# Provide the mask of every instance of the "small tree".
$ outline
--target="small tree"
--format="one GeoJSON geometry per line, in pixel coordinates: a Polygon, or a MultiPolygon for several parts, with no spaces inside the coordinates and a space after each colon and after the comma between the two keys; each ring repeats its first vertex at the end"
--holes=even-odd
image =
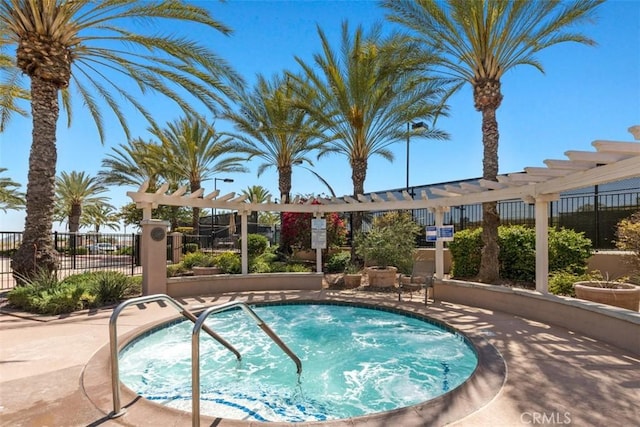
{"type": "Polygon", "coordinates": [[[415,248],[416,238],[422,228],[414,222],[410,214],[406,212],[390,212],[374,219],[372,229],[366,233],[361,233],[356,236],[354,243],[356,253],[367,261],[376,261],[380,267],[395,266],[403,273],[410,273],[412,267],[415,248]]]}
{"type": "Polygon", "coordinates": [[[640,285],[640,210],[629,217],[622,220],[618,223],[616,233],[617,238],[616,245],[619,249],[633,252],[633,256],[630,258],[634,271],[634,276],[629,280],[640,285]]]}

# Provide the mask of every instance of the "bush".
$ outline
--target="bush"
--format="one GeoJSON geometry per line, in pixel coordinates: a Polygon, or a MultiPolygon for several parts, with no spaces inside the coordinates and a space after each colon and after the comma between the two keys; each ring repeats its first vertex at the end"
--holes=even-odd
{"type": "Polygon", "coordinates": [[[498,233],[499,237],[500,252],[499,256],[500,270],[500,274],[502,278],[516,281],[531,282],[535,282],[535,230],[524,226],[511,226],[507,227],[499,227],[498,233]]]}
{"type": "Polygon", "coordinates": [[[631,277],[629,281],[640,285],[640,212],[636,212],[629,218],[623,219],[618,223],[616,231],[616,245],[619,249],[633,252],[633,256],[631,260],[633,271],[635,277],[631,277]]]}
{"type": "Polygon", "coordinates": [[[188,270],[181,261],[180,263],[167,265],[167,277],[173,277],[181,275],[187,272],[188,270]]]}
{"type": "Polygon", "coordinates": [[[339,273],[344,272],[346,268],[350,265],[351,261],[351,256],[349,252],[344,251],[340,251],[335,253],[329,257],[326,263],[326,271],[329,273],[339,273]]]}
{"type": "Polygon", "coordinates": [[[101,271],[95,273],[93,280],[89,284],[91,293],[95,295],[95,304],[100,306],[117,303],[123,300],[129,294],[132,287],[129,277],[120,272],[114,271],[101,271]]]}
{"type": "Polygon", "coordinates": [[[183,267],[190,271],[194,266],[205,267],[210,267],[216,265],[214,256],[213,255],[202,253],[204,252],[197,252],[189,253],[185,255],[182,261],[183,267]]]}
{"type": "MultiPolygon", "coordinates": [[[[516,281],[535,282],[535,229],[517,225],[515,226],[500,226],[498,236],[500,251],[499,259],[500,265],[500,277],[516,281]]],[[[571,230],[550,228],[549,233],[549,272],[562,271],[578,274],[583,274],[586,270],[588,260],[591,255],[591,241],[582,234],[571,230]]],[[[456,233],[454,241],[448,244],[453,260],[452,273],[453,277],[473,277],[477,275],[480,267],[482,240],[482,228],[470,230],[463,230],[456,233]]]]}
{"type": "Polygon", "coordinates": [[[375,218],[371,230],[366,233],[361,233],[356,236],[354,243],[356,253],[368,262],[374,261],[384,268],[388,266],[396,266],[401,273],[410,273],[412,268],[416,239],[422,228],[414,222],[410,214],[405,212],[389,212],[382,216],[375,218]]]}
{"type": "Polygon", "coordinates": [[[456,232],[454,240],[448,243],[448,247],[452,257],[451,275],[455,277],[473,277],[478,274],[481,260],[482,236],[482,228],[463,230],[456,232]]]}
{"type": "Polygon", "coordinates": [[[258,234],[247,234],[247,251],[249,257],[253,257],[258,256],[264,253],[267,248],[269,244],[268,240],[265,236],[258,234]]]}
{"type": "Polygon", "coordinates": [[[558,271],[568,271],[579,275],[585,273],[587,269],[587,263],[592,251],[592,245],[591,240],[585,237],[584,233],[562,228],[561,229],[549,228],[549,269],[551,272],[558,271]]]}
{"type": "Polygon", "coordinates": [[[241,273],[241,263],[240,256],[234,252],[227,251],[214,256],[214,263],[223,273],[232,274],[237,274],[241,273]]]}

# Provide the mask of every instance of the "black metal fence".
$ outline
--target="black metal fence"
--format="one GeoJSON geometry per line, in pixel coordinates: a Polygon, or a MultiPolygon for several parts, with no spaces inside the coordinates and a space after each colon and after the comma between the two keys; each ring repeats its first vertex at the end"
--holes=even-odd
{"type": "MultiPolygon", "coordinates": [[[[571,229],[581,232],[592,241],[594,249],[615,249],[615,231],[619,221],[640,210],[640,177],[569,191],[560,195],[560,200],[549,203],[549,225],[571,229]]],[[[510,225],[520,224],[533,227],[535,222],[534,206],[519,200],[498,201],[498,208],[501,224],[510,225]]],[[[482,226],[482,204],[454,206],[444,214],[444,225],[454,225],[455,231],[482,226]]],[[[426,209],[419,209],[412,212],[414,218],[421,226],[435,225],[435,218],[433,213],[426,209]]],[[[418,245],[428,247],[434,244],[427,242],[423,234],[418,241],[418,245]]],[[[427,187],[414,187],[411,192],[416,195],[427,187]]],[[[398,195],[403,189],[395,190],[398,195]]]]}
{"type": "MultiPolygon", "coordinates": [[[[58,272],[61,277],[76,273],[93,270],[114,270],[133,275],[140,273],[140,235],[132,234],[62,233],[55,231],[52,235],[53,246],[58,254],[58,272]]],[[[0,232],[0,289],[12,288],[15,284],[10,263],[10,259],[22,242],[22,232],[0,232]]]]}

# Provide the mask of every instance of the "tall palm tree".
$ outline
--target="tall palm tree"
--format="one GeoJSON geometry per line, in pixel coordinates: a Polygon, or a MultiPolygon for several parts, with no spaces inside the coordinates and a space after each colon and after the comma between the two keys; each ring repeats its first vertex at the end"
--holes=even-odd
{"type": "Polygon", "coordinates": [[[133,186],[138,187],[145,182],[149,182],[149,189],[156,191],[159,182],[167,179],[162,174],[165,169],[161,157],[161,151],[158,144],[151,141],[145,141],[140,138],[136,138],[111,149],[113,150],[101,161],[102,169],[98,172],[98,176],[106,185],[129,186],[133,186]]]}
{"type": "MultiPolygon", "coordinates": [[[[347,156],[352,171],[353,195],[363,194],[369,159],[373,156],[380,156],[392,162],[393,156],[389,146],[406,138],[405,124],[416,120],[433,121],[436,115],[446,113],[441,101],[446,93],[444,81],[424,77],[424,68],[416,62],[418,46],[401,35],[395,34],[383,38],[381,25],[374,26],[367,35],[360,25],[352,34],[347,22],[343,22],[340,47],[338,51],[333,48],[323,30],[318,28],[323,53],[315,54],[313,64],[307,64],[299,58],[295,58],[303,70],[302,74],[308,84],[297,86],[304,92],[299,95],[304,98],[301,105],[322,128],[325,136],[319,157],[332,153],[347,156]]],[[[431,126],[418,137],[434,139],[446,139],[448,135],[431,126]]],[[[353,216],[352,230],[360,230],[362,216],[356,212],[353,216]]]]}
{"type": "Polygon", "coordinates": [[[252,92],[239,95],[237,111],[227,111],[224,116],[233,123],[238,132],[231,135],[239,141],[239,149],[264,161],[257,168],[258,178],[267,168],[276,167],[278,172],[278,186],[281,202],[286,203],[290,202],[292,166],[304,163],[313,164],[307,155],[320,147],[320,130],[305,111],[294,106],[295,91],[291,78],[274,75],[270,80],[259,74],[252,92]]]}
{"type": "MultiPolygon", "coordinates": [[[[592,18],[595,9],[604,0],[542,1],[477,0],[449,0],[445,2],[433,0],[382,0],[383,6],[391,11],[390,20],[403,25],[417,33],[422,44],[437,51],[444,59],[441,64],[445,73],[458,79],[461,84],[468,83],[473,87],[474,107],[482,113],[483,155],[483,179],[495,181],[498,173],[498,149],[499,135],[496,113],[503,99],[500,80],[504,73],[519,65],[530,65],[543,72],[543,68],[534,55],[549,47],[560,43],[571,42],[593,45],[594,41],[574,30],[573,26],[592,18]]],[[[499,276],[497,229],[500,221],[496,202],[483,204],[483,247],[479,280],[493,283],[499,276]]]]}
{"type": "MultiPolygon", "coordinates": [[[[138,187],[147,181],[149,191],[155,191],[163,183],[169,184],[169,191],[173,192],[185,183],[185,178],[178,175],[165,167],[161,146],[157,142],[145,141],[140,138],[136,138],[126,143],[112,148],[112,153],[108,154],[102,161],[102,169],[98,172],[98,176],[106,185],[138,187]]],[[[179,206],[160,206],[153,210],[153,217],[168,220],[171,224],[171,229],[175,230],[182,221],[183,215],[179,206]]]]}
{"type": "Polygon", "coordinates": [[[80,227],[80,220],[82,216],[83,206],[94,205],[107,202],[108,197],[100,195],[108,190],[96,177],[90,176],[84,172],[80,172],[72,171],[71,173],[63,172],[56,178],[56,203],[59,207],[59,212],[68,220],[68,227],[70,232],[77,232],[80,227]]]}
{"type": "MultiPolygon", "coordinates": [[[[178,34],[155,34],[160,22],[173,23],[172,31],[180,29],[179,23],[196,24],[205,29],[228,34],[230,30],[214,19],[205,8],[178,0],[161,0],[150,2],[134,0],[107,0],[98,2],[90,0],[3,0],[0,4],[0,24],[5,40],[16,48],[17,67],[30,78],[33,136],[26,199],[26,217],[23,243],[11,261],[15,274],[26,278],[39,269],[54,270],[56,262],[50,235],[53,218],[56,153],[56,125],[59,113],[59,91],[70,86],[76,89],[86,109],[95,121],[99,135],[103,141],[105,125],[100,108],[103,101],[111,109],[125,133],[129,138],[128,114],[120,107],[122,99],[153,124],[155,120],[144,104],[137,99],[136,87],[141,95],[149,92],[160,93],[172,100],[185,111],[193,111],[193,102],[183,94],[188,94],[209,109],[216,110],[231,93],[232,86],[240,84],[240,80],[227,64],[202,45],[178,34]]],[[[72,100],[63,96],[63,103],[72,100]]],[[[190,32],[194,25],[187,25],[190,32]]]]}
{"type": "MultiPolygon", "coordinates": [[[[149,132],[161,142],[161,155],[163,159],[162,163],[167,171],[179,177],[189,183],[190,192],[193,193],[200,189],[202,181],[211,179],[218,174],[236,172],[247,172],[247,168],[243,164],[247,161],[245,157],[228,155],[239,150],[232,138],[224,136],[216,131],[213,125],[208,125],[203,119],[190,115],[167,124],[165,129],[150,128],[149,132]]],[[[193,207],[192,224],[194,234],[199,234],[200,207],[193,207]]]]}
{"type": "Polygon", "coordinates": [[[252,203],[258,204],[266,202],[271,196],[270,192],[265,187],[258,185],[254,185],[246,188],[247,189],[242,190],[242,194],[247,197],[247,202],[252,203]]]}
{"type": "Polygon", "coordinates": [[[88,206],[83,210],[81,220],[81,226],[92,227],[95,233],[99,233],[102,226],[106,227],[114,231],[119,230],[119,222],[120,216],[113,205],[105,203],[97,203],[88,206]]]}
{"type": "MultiPolygon", "coordinates": [[[[25,203],[24,200],[24,194],[18,191],[18,188],[22,185],[6,177],[0,177],[0,210],[4,212],[8,210],[19,210],[23,208],[25,203]]],[[[0,174],[6,172],[7,168],[0,168],[0,174]]]]}

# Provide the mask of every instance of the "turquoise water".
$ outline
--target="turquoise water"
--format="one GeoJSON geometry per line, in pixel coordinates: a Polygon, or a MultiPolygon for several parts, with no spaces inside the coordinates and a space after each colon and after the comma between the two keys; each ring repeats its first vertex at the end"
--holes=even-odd
{"type": "MultiPolygon", "coordinates": [[[[242,353],[241,361],[204,332],[200,334],[201,366],[201,413],[224,418],[264,421],[298,422],[340,419],[405,407],[431,399],[460,385],[473,373],[477,363],[475,352],[460,335],[454,334],[426,321],[390,312],[349,306],[312,304],[252,307],[256,312],[302,361],[302,376],[298,378],[294,362],[262,332],[252,319],[239,309],[210,316],[206,323],[242,353]]],[[[120,354],[121,381],[127,386],[146,398],[177,409],[191,411],[191,322],[183,321],[152,332],[128,345],[120,354]]]]}

